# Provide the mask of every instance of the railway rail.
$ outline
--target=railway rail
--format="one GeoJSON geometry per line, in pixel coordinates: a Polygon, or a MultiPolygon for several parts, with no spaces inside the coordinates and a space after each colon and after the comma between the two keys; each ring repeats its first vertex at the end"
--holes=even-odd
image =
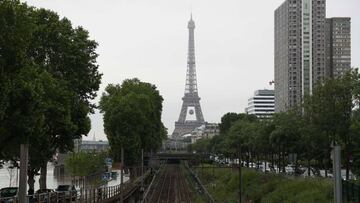
{"type": "Polygon", "coordinates": [[[146,200],[143,202],[160,203],[189,203],[194,202],[193,200],[194,196],[193,191],[189,188],[191,187],[186,180],[186,177],[184,172],[184,168],[177,164],[167,164],[160,170],[158,176],[154,182],[146,200]]]}

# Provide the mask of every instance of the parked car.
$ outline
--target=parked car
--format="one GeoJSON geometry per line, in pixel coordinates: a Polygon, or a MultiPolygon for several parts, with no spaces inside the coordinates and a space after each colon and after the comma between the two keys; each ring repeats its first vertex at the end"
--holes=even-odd
{"type": "Polygon", "coordinates": [[[262,172],[267,173],[267,172],[271,172],[271,163],[268,162],[264,163],[266,162],[261,162],[259,166],[259,168],[262,172]],[[266,169],[265,167],[266,165],[266,169]]]}
{"type": "MultiPolygon", "coordinates": [[[[341,169],[341,176],[343,180],[346,180],[346,169],[341,169]]],[[[357,177],[351,172],[353,171],[349,171],[349,179],[352,180],[357,180],[357,177]]]]}
{"type": "MultiPolygon", "coordinates": [[[[321,169],[323,170],[319,170],[320,172],[320,176],[322,177],[326,177],[325,170],[321,169]]],[[[327,174],[328,179],[329,178],[333,178],[333,175],[328,169],[327,174]]]]}
{"type": "Polygon", "coordinates": [[[35,194],[42,194],[47,193],[51,193],[56,192],[52,189],[41,189],[37,190],[35,194]]]}
{"type": "Polygon", "coordinates": [[[77,195],[77,192],[74,185],[59,185],[55,191],[59,194],[58,195],[59,199],[70,200],[70,199],[75,200],[77,195]]]}
{"type": "Polygon", "coordinates": [[[0,189],[0,203],[11,203],[15,201],[13,201],[18,195],[18,187],[7,187],[0,189]]]}
{"type": "MultiPolygon", "coordinates": [[[[49,200],[52,200],[56,198],[56,195],[54,190],[52,189],[39,189],[39,191],[38,189],[34,195],[34,198],[35,202],[37,201],[44,202],[42,201],[47,202],[49,200]]],[[[53,201],[49,201],[51,202],[53,201]]]]}
{"type": "Polygon", "coordinates": [[[315,177],[320,175],[317,175],[316,169],[312,167],[311,166],[310,171],[309,173],[309,169],[306,167],[304,167],[302,168],[304,172],[303,172],[302,176],[304,177],[315,177]],[[310,176],[309,175],[310,173],[310,176]]]}
{"type": "Polygon", "coordinates": [[[295,173],[295,166],[290,164],[286,166],[285,167],[286,174],[291,175],[295,173]]]}

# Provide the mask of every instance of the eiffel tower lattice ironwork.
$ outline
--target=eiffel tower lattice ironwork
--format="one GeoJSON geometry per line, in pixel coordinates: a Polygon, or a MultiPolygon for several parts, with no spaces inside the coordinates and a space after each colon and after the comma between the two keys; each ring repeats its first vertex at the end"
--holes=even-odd
{"type": "Polygon", "coordinates": [[[179,118],[177,122],[175,122],[175,127],[174,131],[172,135],[173,137],[180,136],[191,133],[194,129],[204,124],[205,123],[202,112],[200,104],[200,98],[198,95],[197,83],[196,74],[195,57],[194,34],[195,24],[191,15],[191,19],[188,23],[189,35],[187,63],[186,83],[185,88],[185,93],[183,99],[182,97],[183,102],[179,118]]]}

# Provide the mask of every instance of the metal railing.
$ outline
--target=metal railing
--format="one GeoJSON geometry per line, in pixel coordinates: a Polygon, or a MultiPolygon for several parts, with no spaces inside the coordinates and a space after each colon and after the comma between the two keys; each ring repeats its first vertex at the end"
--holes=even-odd
{"type": "Polygon", "coordinates": [[[153,176],[148,186],[147,185],[147,189],[144,191],[144,195],[143,198],[141,202],[144,203],[150,202],[151,197],[151,193],[150,195],[152,188],[153,190],[153,185],[156,184],[155,182],[160,174],[160,171],[164,169],[165,165],[163,163],[159,168],[158,170],[154,170],[153,172],[153,176]]]}
{"type": "Polygon", "coordinates": [[[186,169],[188,170],[194,179],[200,187],[200,188],[202,191],[207,202],[210,203],[214,203],[215,201],[211,195],[207,190],[205,186],[202,183],[200,179],[196,173],[186,164],[185,165],[186,169]]]}
{"type": "Polygon", "coordinates": [[[343,180],[342,181],[342,198],[344,202],[360,202],[360,185],[354,183],[349,181],[343,180]]]}
{"type": "MultiPolygon", "coordinates": [[[[94,188],[82,189],[70,192],[54,192],[48,193],[38,194],[27,196],[29,203],[54,203],[52,202],[60,203],[65,202],[78,203],[91,203],[102,202],[106,200],[109,200],[115,197],[120,196],[122,190],[124,197],[135,186],[131,183],[125,183],[122,188],[121,185],[119,185],[100,188],[94,188]]],[[[0,203],[18,203],[18,197],[14,197],[4,198],[0,198],[0,203]]]]}

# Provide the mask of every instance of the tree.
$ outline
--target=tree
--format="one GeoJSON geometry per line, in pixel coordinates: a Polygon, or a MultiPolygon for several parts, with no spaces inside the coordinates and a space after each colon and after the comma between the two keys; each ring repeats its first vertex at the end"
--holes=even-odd
{"type": "Polygon", "coordinates": [[[166,129],[161,121],[162,103],[163,99],[154,85],[142,82],[137,79],[132,79],[130,80],[126,80],[120,85],[113,85],[111,84],[107,86],[101,98],[100,105],[101,112],[104,113],[104,128],[111,147],[112,154],[115,160],[120,161],[120,149],[124,147],[126,165],[131,166],[135,164],[139,161],[141,148],[146,152],[155,151],[161,147],[163,138],[166,138],[166,129]]]}
{"type": "Polygon", "coordinates": [[[234,122],[240,119],[244,119],[255,120],[256,118],[256,116],[254,115],[250,115],[241,113],[239,114],[231,112],[224,114],[221,119],[221,122],[219,126],[220,130],[220,133],[224,135],[225,134],[228,132],[234,122]]]}
{"type": "Polygon", "coordinates": [[[210,147],[211,152],[215,153],[216,154],[221,157],[225,156],[228,157],[231,155],[230,150],[229,152],[229,147],[227,145],[227,137],[226,137],[222,135],[215,135],[210,141],[211,149],[210,147]]]}
{"type": "Polygon", "coordinates": [[[351,83],[353,99],[354,104],[354,108],[359,108],[360,106],[360,79],[359,68],[353,68],[349,73],[347,76],[347,78],[351,83]]]}
{"type": "Polygon", "coordinates": [[[241,147],[241,151],[246,155],[247,166],[249,164],[250,160],[254,158],[256,153],[254,147],[252,140],[259,132],[258,125],[257,127],[257,122],[259,122],[255,117],[245,114],[239,114],[241,118],[235,122],[233,124],[229,130],[228,135],[226,138],[226,142],[228,149],[228,153],[232,155],[230,156],[233,158],[237,157],[237,152],[238,154],[239,147],[241,147]]]}
{"type": "Polygon", "coordinates": [[[350,158],[352,147],[350,134],[351,116],[353,105],[352,95],[353,87],[352,76],[350,73],[338,78],[326,80],[323,84],[317,86],[314,90],[313,94],[309,100],[309,102],[305,104],[305,109],[311,110],[311,124],[319,135],[313,135],[313,139],[322,139],[317,143],[323,147],[317,147],[321,150],[318,157],[319,162],[324,162],[325,169],[329,168],[330,160],[330,153],[331,149],[330,147],[331,143],[337,143],[342,145],[344,150],[345,163],[347,170],[347,180],[349,176],[350,158]]]}
{"type": "MultiPolygon", "coordinates": [[[[306,94],[302,108],[302,116],[300,122],[300,129],[301,139],[299,140],[298,159],[300,159],[307,162],[307,168],[308,176],[312,175],[311,174],[311,161],[314,159],[321,160],[324,156],[324,145],[327,149],[328,140],[325,134],[320,132],[314,123],[314,112],[313,108],[317,108],[312,105],[312,100],[313,98],[306,94]]],[[[327,176],[327,171],[326,174],[327,176]]]]}
{"type": "Polygon", "coordinates": [[[30,144],[30,160],[29,181],[31,190],[33,186],[33,177],[41,167],[43,172],[40,184],[41,188],[46,188],[46,164],[57,150],[64,152],[72,150],[74,138],[79,138],[90,130],[90,121],[88,116],[95,106],[90,102],[96,95],[100,83],[101,75],[97,70],[95,49],[98,43],[89,39],[87,31],[82,28],[72,28],[70,21],[65,18],[60,20],[56,13],[43,9],[37,9],[15,0],[5,0],[0,2],[0,69],[1,73],[0,106],[0,136],[1,144],[6,143],[0,149],[1,156],[6,159],[18,159],[17,145],[25,142],[30,144]]]}
{"type": "Polygon", "coordinates": [[[211,149],[210,150],[211,144],[211,139],[205,138],[198,140],[193,144],[191,146],[192,150],[197,152],[198,153],[209,153],[211,149]]]}
{"type": "MultiPolygon", "coordinates": [[[[56,150],[63,152],[71,151],[73,147],[73,139],[81,138],[82,135],[86,135],[90,129],[90,121],[88,114],[92,112],[95,106],[89,102],[96,97],[96,92],[99,87],[101,76],[97,69],[96,61],[97,55],[95,51],[97,43],[89,38],[88,32],[81,27],[76,28],[72,28],[71,22],[67,18],[60,19],[56,13],[44,9],[40,9],[33,13],[33,18],[38,26],[36,30],[33,34],[35,39],[31,41],[31,49],[27,52],[33,59],[56,78],[60,84],[57,90],[57,95],[49,95],[52,99],[48,106],[47,115],[47,134],[51,136],[47,141],[52,147],[48,150],[47,159],[42,160],[49,160],[56,150]]],[[[42,171],[46,171],[46,161],[41,162],[42,171]]],[[[42,183],[46,183],[45,179],[42,183]]]]}
{"type": "Polygon", "coordinates": [[[231,131],[231,130],[235,124],[236,126],[238,122],[246,121],[247,122],[253,122],[257,120],[256,116],[254,115],[231,113],[227,113],[222,116],[220,125],[220,135],[215,136],[210,140],[211,146],[209,150],[221,157],[221,156],[228,157],[234,157],[237,152],[238,148],[238,144],[239,142],[236,137],[237,135],[236,133],[231,131]]]}
{"type": "Polygon", "coordinates": [[[360,109],[357,109],[353,111],[352,116],[352,120],[350,130],[351,136],[353,139],[353,144],[352,149],[353,147],[352,153],[351,155],[353,160],[352,171],[357,177],[360,177],[360,133],[360,109]]]}
{"type": "Polygon", "coordinates": [[[353,100],[354,107],[351,116],[350,136],[351,144],[351,152],[350,157],[352,160],[352,171],[358,178],[360,175],[360,122],[360,75],[357,68],[355,68],[350,72],[352,90],[353,100]]]}
{"type": "Polygon", "coordinates": [[[279,170],[281,165],[284,167],[282,169],[285,173],[285,157],[290,153],[295,153],[297,148],[297,143],[299,143],[300,137],[300,124],[299,126],[300,116],[297,111],[289,111],[275,114],[273,120],[274,118],[274,129],[271,133],[270,138],[270,142],[272,146],[278,153],[278,164],[279,170]],[[282,160],[282,165],[281,163],[282,160]]]}
{"type": "MultiPolygon", "coordinates": [[[[252,139],[252,143],[254,146],[256,152],[261,156],[262,160],[263,160],[267,161],[270,157],[268,156],[271,155],[271,159],[273,163],[273,155],[274,151],[269,143],[270,143],[270,136],[275,127],[271,119],[264,119],[256,123],[257,132],[253,138],[252,139]]],[[[265,169],[267,166],[267,162],[265,162],[265,169]]]]}
{"type": "MultiPolygon", "coordinates": [[[[26,59],[26,55],[25,50],[31,37],[26,31],[33,29],[33,24],[31,19],[27,14],[27,6],[23,5],[19,5],[11,1],[1,1],[0,4],[0,81],[0,120],[0,132],[1,130],[0,139],[0,153],[3,158],[15,158],[16,152],[14,155],[13,149],[6,149],[9,144],[15,143],[14,140],[20,140],[22,136],[26,137],[25,132],[21,132],[21,136],[11,136],[11,129],[4,123],[8,121],[10,105],[13,104],[11,96],[12,91],[16,88],[19,94],[21,87],[19,86],[25,86],[25,81],[21,84],[19,84],[21,80],[19,77],[15,82],[15,75],[19,75],[20,77],[24,77],[23,72],[29,71],[30,65],[26,59]],[[23,67],[23,71],[18,70],[23,67]]],[[[29,108],[36,103],[35,98],[31,98],[29,97],[36,94],[35,89],[28,85],[27,90],[22,90],[28,92],[28,100],[33,100],[34,103],[24,103],[23,109],[29,108]]],[[[27,133],[31,135],[31,131],[35,131],[35,129],[29,129],[31,128],[29,123],[20,123],[17,125],[22,125],[27,126],[17,129],[20,131],[24,130],[28,126],[27,133]]],[[[30,116],[37,117],[37,114],[28,114],[23,117],[30,116]]],[[[17,114],[21,114],[21,109],[17,108],[17,114]]],[[[28,119],[34,121],[39,119],[28,119]]]]}
{"type": "Polygon", "coordinates": [[[297,172],[298,161],[302,161],[307,162],[309,176],[312,165],[316,169],[325,169],[325,176],[327,176],[327,171],[330,167],[330,147],[333,142],[342,145],[344,165],[346,166],[348,179],[352,162],[352,170],[356,175],[360,175],[360,133],[360,76],[358,69],[354,69],[338,78],[330,79],[318,84],[314,90],[312,95],[305,95],[303,104],[299,107],[286,112],[276,113],[272,119],[264,120],[259,120],[249,115],[232,113],[228,113],[223,116],[221,120],[221,135],[215,137],[210,140],[211,148],[218,156],[233,157],[236,152],[239,142],[248,162],[255,157],[259,161],[259,157],[266,160],[269,154],[278,156],[278,168],[285,172],[286,158],[291,154],[296,154],[295,168],[295,172],[297,172]]]}
{"type": "Polygon", "coordinates": [[[221,134],[226,134],[230,128],[233,123],[234,122],[239,119],[239,115],[237,113],[229,112],[222,116],[221,120],[221,124],[220,122],[219,126],[221,134]]]}
{"type": "Polygon", "coordinates": [[[106,167],[104,154],[79,152],[80,153],[72,153],[66,158],[65,162],[65,166],[72,176],[86,177],[89,176],[100,173],[104,171],[106,167]]]}

